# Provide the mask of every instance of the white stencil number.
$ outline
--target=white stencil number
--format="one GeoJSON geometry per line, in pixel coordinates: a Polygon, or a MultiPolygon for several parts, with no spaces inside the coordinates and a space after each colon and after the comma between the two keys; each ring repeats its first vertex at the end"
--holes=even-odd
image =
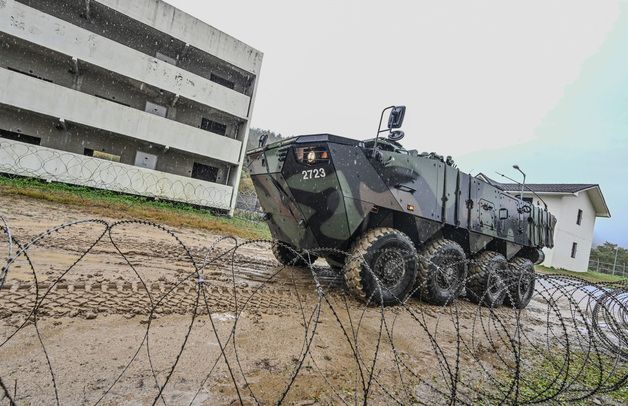
{"type": "Polygon", "coordinates": [[[325,169],[321,168],[317,169],[306,170],[302,171],[303,179],[306,180],[324,178],[326,177],[326,174],[325,169]]]}

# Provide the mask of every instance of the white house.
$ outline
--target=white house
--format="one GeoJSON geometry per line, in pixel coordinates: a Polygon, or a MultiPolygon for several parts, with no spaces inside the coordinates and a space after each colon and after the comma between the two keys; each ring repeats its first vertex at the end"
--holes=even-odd
{"type": "MultiPolygon", "coordinates": [[[[609,218],[611,215],[599,185],[595,184],[526,184],[526,190],[523,194],[523,199],[534,204],[543,206],[543,200],[547,205],[549,210],[557,219],[554,237],[554,249],[544,249],[546,256],[543,265],[550,267],[582,272],[587,271],[593,238],[595,223],[597,217],[609,218]]],[[[477,177],[479,177],[509,193],[518,196],[521,192],[521,184],[499,183],[481,174],[477,177]]]]}

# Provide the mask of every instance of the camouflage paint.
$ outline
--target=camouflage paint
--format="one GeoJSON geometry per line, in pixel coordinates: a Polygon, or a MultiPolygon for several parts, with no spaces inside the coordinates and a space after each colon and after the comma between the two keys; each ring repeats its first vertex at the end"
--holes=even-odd
{"type": "Polygon", "coordinates": [[[524,203],[490,184],[464,173],[437,157],[405,151],[387,140],[380,140],[377,155],[361,141],[326,134],[295,137],[248,152],[251,175],[274,238],[291,244],[300,249],[331,248],[346,249],[364,226],[366,221],[382,209],[412,219],[422,240],[414,242],[419,245],[440,230],[464,232],[467,240],[467,250],[474,253],[490,245],[510,257],[523,247],[541,248],[553,246],[553,231],[556,219],[544,209],[524,203]],[[330,161],[309,165],[297,160],[295,149],[304,147],[324,147],[330,152],[330,161]],[[318,178],[306,178],[303,171],[324,170],[326,176],[318,178]]]}

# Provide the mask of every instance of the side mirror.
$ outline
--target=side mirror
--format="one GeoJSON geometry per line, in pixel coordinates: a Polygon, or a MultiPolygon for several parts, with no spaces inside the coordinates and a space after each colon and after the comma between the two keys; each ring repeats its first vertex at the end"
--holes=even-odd
{"type": "Polygon", "coordinates": [[[388,129],[397,129],[401,127],[403,123],[405,114],[406,106],[395,106],[391,111],[389,118],[388,125],[388,129]]]}
{"type": "Polygon", "coordinates": [[[399,130],[394,130],[396,131],[391,131],[388,136],[388,138],[389,140],[397,142],[403,139],[405,135],[405,134],[403,131],[399,130]]]}

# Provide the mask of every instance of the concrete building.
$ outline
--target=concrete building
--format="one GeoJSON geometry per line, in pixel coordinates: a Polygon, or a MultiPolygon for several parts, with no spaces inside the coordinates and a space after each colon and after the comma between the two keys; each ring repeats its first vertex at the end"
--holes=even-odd
{"type": "MultiPolygon", "coordinates": [[[[527,184],[526,188],[532,191],[524,191],[523,196],[524,200],[536,205],[543,205],[543,200],[547,205],[549,210],[557,219],[554,237],[555,245],[553,249],[544,249],[546,256],[543,265],[551,267],[583,272],[587,270],[593,240],[596,218],[600,217],[607,218],[611,216],[600,187],[596,184],[527,184]]],[[[515,196],[521,196],[521,188],[520,184],[500,183],[480,174],[479,177],[515,196]]]]}
{"type": "Polygon", "coordinates": [[[232,37],[159,0],[0,0],[0,171],[210,206],[232,212],[234,208],[263,54],[232,37]]]}

